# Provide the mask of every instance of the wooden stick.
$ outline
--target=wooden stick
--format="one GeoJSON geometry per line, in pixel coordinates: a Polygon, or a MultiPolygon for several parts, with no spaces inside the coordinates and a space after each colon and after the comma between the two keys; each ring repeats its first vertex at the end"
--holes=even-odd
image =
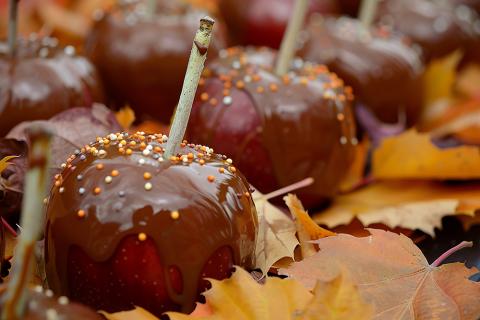
{"type": "Polygon", "coordinates": [[[287,29],[284,35],[278,55],[276,64],[275,69],[275,73],[279,76],[286,74],[290,68],[291,62],[295,54],[298,36],[303,26],[308,7],[309,1],[307,0],[296,0],[294,10],[288,24],[287,29]]]}
{"type": "Polygon", "coordinates": [[[14,264],[10,282],[9,282],[1,315],[2,320],[22,319],[27,301],[28,287],[33,273],[35,257],[34,256],[34,249],[36,241],[40,238],[44,225],[44,207],[43,200],[47,192],[48,180],[49,176],[48,171],[50,161],[50,148],[51,134],[38,126],[29,131],[29,136],[31,143],[28,160],[29,167],[25,179],[25,187],[22,206],[22,214],[21,219],[22,231],[19,236],[15,254],[16,260],[14,264]]]}
{"type": "Polygon", "coordinates": [[[12,57],[15,55],[17,38],[17,31],[18,9],[18,4],[19,0],[9,0],[9,10],[8,33],[8,44],[9,52],[12,57]]]}
{"type": "Polygon", "coordinates": [[[181,143],[182,143],[190,115],[193,102],[207,55],[208,48],[211,40],[211,34],[215,21],[209,17],[205,17],[200,20],[200,26],[195,35],[181,94],[179,101],[174,117],[170,131],[165,153],[164,157],[168,158],[175,155],[181,143]]]}
{"type": "Polygon", "coordinates": [[[361,6],[359,13],[359,19],[365,27],[369,28],[371,25],[375,17],[378,5],[378,0],[363,0],[361,6]]]}

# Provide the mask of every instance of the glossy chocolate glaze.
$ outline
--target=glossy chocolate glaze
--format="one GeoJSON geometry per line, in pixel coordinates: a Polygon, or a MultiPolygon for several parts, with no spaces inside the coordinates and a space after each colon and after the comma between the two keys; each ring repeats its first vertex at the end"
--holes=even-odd
{"type": "MultiPolygon", "coordinates": [[[[24,320],[91,320],[89,319],[100,320],[104,318],[99,314],[88,308],[80,304],[71,302],[65,297],[54,297],[52,291],[48,290],[44,291],[40,285],[30,290],[25,315],[21,318],[24,320]]],[[[4,293],[6,286],[0,287],[0,295],[4,293]]],[[[0,297],[0,311],[2,306],[0,297]]]]}
{"type": "MultiPolygon", "coordinates": [[[[77,297],[69,286],[68,256],[71,248],[78,247],[95,262],[105,262],[113,256],[121,240],[131,236],[138,237],[142,232],[148,241],[154,241],[164,268],[176,267],[183,277],[183,292],[175,291],[166,272],[168,294],[173,303],[185,312],[192,311],[199,292],[199,283],[207,260],[218,249],[225,246],[231,249],[234,264],[249,268],[253,266],[257,227],[256,209],[250,195],[249,185],[243,176],[226,157],[215,154],[207,147],[183,144],[179,156],[164,160],[162,154],[167,136],[138,134],[130,135],[125,133],[112,135],[84,148],[81,153],[68,159],[65,170],[57,177],[48,202],[45,255],[47,280],[54,293],[67,295],[87,304],[95,297],[77,297]],[[178,216],[174,216],[173,211],[178,211],[178,216]],[[145,178],[145,171],[151,175],[145,178]]],[[[159,302],[155,313],[163,312],[159,302]]],[[[126,304],[123,309],[133,308],[132,304],[126,304]]],[[[93,307],[106,307],[110,311],[107,304],[93,307]]]]}
{"type": "Polygon", "coordinates": [[[93,102],[102,102],[104,97],[101,85],[95,67],[85,58],[75,54],[75,49],[71,46],[63,48],[58,46],[58,39],[46,37],[41,38],[33,34],[27,39],[19,39],[15,57],[10,57],[6,43],[0,43],[0,135],[4,135],[17,124],[23,121],[27,121],[47,119],[60,112],[72,107],[85,106],[91,106],[93,102]]]}
{"type": "Polygon", "coordinates": [[[299,58],[293,62],[294,67],[287,76],[279,78],[271,72],[276,53],[271,49],[232,48],[221,52],[221,57],[208,65],[190,118],[189,135],[194,142],[209,143],[220,152],[230,154],[249,181],[262,192],[266,193],[312,176],[316,181],[309,187],[300,189],[296,192],[306,206],[311,207],[319,204],[336,194],[340,182],[350,165],[357,140],[355,136],[355,126],[351,106],[353,96],[350,88],[344,87],[343,81],[334,74],[329,72],[325,66],[305,63],[299,58]]]}
{"type": "MultiPolygon", "coordinates": [[[[205,12],[176,4],[173,8],[170,1],[170,6],[166,8],[159,4],[158,14],[151,18],[145,13],[140,5],[129,7],[118,7],[113,12],[99,17],[87,41],[86,48],[87,53],[99,70],[110,96],[118,106],[128,103],[139,114],[148,114],[168,124],[179,97],[192,45],[192,40],[197,29],[199,19],[205,16],[205,12]]],[[[226,46],[222,23],[218,21],[215,25],[212,42],[209,49],[209,57],[214,57],[220,49],[226,46]]]]}
{"type": "MultiPolygon", "coordinates": [[[[294,7],[295,0],[223,0],[219,2],[219,7],[231,34],[234,42],[238,45],[245,45],[266,46],[278,49],[280,45],[284,33],[294,7]]],[[[338,14],[339,10],[335,0],[311,0],[309,3],[309,14],[317,13],[326,14],[338,14]]]]}
{"type": "Polygon", "coordinates": [[[404,42],[404,40],[380,29],[367,30],[358,20],[345,17],[337,18],[323,18],[318,16],[313,18],[307,27],[307,36],[299,52],[300,56],[307,60],[325,64],[349,85],[353,87],[357,102],[366,105],[382,121],[392,123],[398,121],[399,114],[405,110],[409,122],[413,124],[421,112],[422,98],[422,80],[423,66],[418,53],[404,42]]]}
{"type": "Polygon", "coordinates": [[[478,41],[480,33],[480,22],[476,19],[472,19],[467,7],[459,7],[450,1],[432,0],[384,0],[380,2],[377,14],[379,23],[386,25],[398,31],[407,36],[415,43],[421,46],[425,60],[427,61],[447,55],[457,49],[466,49],[470,46],[472,42],[478,41]]]}

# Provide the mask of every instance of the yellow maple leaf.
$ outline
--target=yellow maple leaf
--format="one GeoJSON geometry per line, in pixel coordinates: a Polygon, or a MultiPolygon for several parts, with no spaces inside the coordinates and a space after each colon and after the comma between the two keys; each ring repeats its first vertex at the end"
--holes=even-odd
{"type": "Polygon", "coordinates": [[[10,160],[19,156],[6,156],[0,160],[0,173],[7,168],[8,165],[10,164],[9,161],[10,160]]]}
{"type": "Polygon", "coordinates": [[[116,112],[116,118],[118,122],[124,130],[128,130],[131,126],[135,120],[135,114],[133,110],[127,105],[116,112]]]}
{"type": "Polygon", "coordinates": [[[360,320],[371,319],[372,307],[364,302],[355,285],[342,274],[333,280],[325,282],[318,282],[313,294],[296,281],[289,279],[267,278],[265,284],[259,284],[243,269],[238,268],[230,279],[220,281],[212,280],[212,288],[204,293],[210,314],[205,316],[205,308],[202,309],[203,316],[197,316],[195,311],[191,316],[173,312],[167,313],[171,320],[186,320],[195,319],[214,320],[218,319],[245,320],[255,320],[259,319],[268,320],[319,319],[331,320],[356,319],[360,320]]]}
{"type": "Polygon", "coordinates": [[[375,178],[382,179],[476,179],[480,178],[480,148],[472,146],[463,146],[441,149],[435,146],[431,141],[430,135],[425,133],[418,133],[415,129],[411,129],[397,136],[386,138],[379,147],[374,152],[372,166],[372,174],[375,178]]]}
{"type": "Polygon", "coordinates": [[[301,253],[303,258],[309,257],[317,252],[315,245],[311,241],[326,237],[335,235],[335,233],[321,227],[311,219],[310,215],[305,210],[301,202],[296,195],[288,194],[284,199],[293,217],[294,217],[297,231],[297,236],[300,243],[301,253]]]}
{"type": "Polygon", "coordinates": [[[480,207],[480,187],[479,183],[471,184],[458,184],[452,185],[431,181],[393,181],[377,182],[348,194],[337,196],[331,206],[325,210],[317,213],[313,216],[314,221],[332,228],[350,223],[354,218],[358,218],[364,226],[376,223],[382,223],[393,229],[399,227],[413,230],[418,229],[434,236],[434,227],[441,227],[441,221],[444,216],[458,214],[472,216],[480,207]]]}

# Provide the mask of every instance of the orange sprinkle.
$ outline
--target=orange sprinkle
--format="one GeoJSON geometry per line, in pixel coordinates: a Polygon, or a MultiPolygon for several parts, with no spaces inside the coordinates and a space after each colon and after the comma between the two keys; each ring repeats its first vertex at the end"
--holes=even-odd
{"type": "Polygon", "coordinates": [[[96,169],[98,170],[102,170],[104,167],[104,165],[100,163],[96,165],[96,169]]]}
{"type": "Polygon", "coordinates": [[[199,161],[200,165],[204,165],[205,164],[205,160],[201,159],[199,161]]]}
{"type": "Polygon", "coordinates": [[[235,173],[236,172],[236,168],[234,166],[230,166],[229,169],[232,173],[235,173]]]}
{"type": "Polygon", "coordinates": [[[308,79],[306,77],[302,77],[300,80],[300,83],[303,85],[307,85],[308,83],[308,79]]]}
{"type": "Polygon", "coordinates": [[[154,151],[158,153],[162,152],[162,148],[157,146],[155,148],[154,146],[154,151]]]}
{"type": "Polygon", "coordinates": [[[77,211],[77,215],[80,219],[81,218],[85,217],[86,214],[84,210],[79,210],[77,211]]]}
{"type": "Polygon", "coordinates": [[[205,92],[201,94],[200,97],[201,101],[205,101],[204,102],[208,100],[209,98],[209,97],[208,93],[205,92]]]}
{"type": "Polygon", "coordinates": [[[282,78],[282,80],[284,83],[284,84],[288,85],[290,82],[291,81],[288,75],[284,75],[282,78]]]}
{"type": "Polygon", "coordinates": [[[224,173],[225,169],[224,171],[224,168],[219,168],[219,172],[222,173],[224,173]]]}
{"type": "Polygon", "coordinates": [[[261,78],[258,74],[254,74],[252,77],[252,80],[255,82],[257,82],[261,80],[261,78]]]}
{"type": "Polygon", "coordinates": [[[187,156],[188,159],[193,159],[194,157],[193,153],[188,153],[187,156]]]}
{"type": "Polygon", "coordinates": [[[152,178],[152,177],[151,173],[147,172],[144,172],[143,176],[145,180],[148,180],[152,178]]]}
{"type": "Polygon", "coordinates": [[[117,170],[112,170],[111,172],[111,176],[115,177],[119,175],[119,171],[117,170]]]}
{"type": "Polygon", "coordinates": [[[258,86],[256,89],[257,93],[263,93],[264,91],[264,87],[262,86],[258,86]]]}
{"type": "Polygon", "coordinates": [[[131,155],[132,153],[132,151],[129,147],[126,151],[127,156],[128,155],[131,155]]]}
{"type": "Polygon", "coordinates": [[[215,177],[211,175],[210,174],[207,178],[208,181],[210,182],[214,182],[215,181],[215,177]]]}
{"type": "Polygon", "coordinates": [[[240,80],[236,82],[236,87],[239,89],[243,89],[245,86],[244,82],[240,80]]]}
{"type": "Polygon", "coordinates": [[[272,92],[276,92],[278,90],[278,86],[275,84],[273,83],[269,85],[269,87],[272,92]]]}
{"type": "Polygon", "coordinates": [[[337,120],[339,121],[343,121],[344,119],[344,114],[340,113],[338,113],[337,116],[337,120]]]}
{"type": "Polygon", "coordinates": [[[245,197],[250,198],[250,194],[248,191],[244,193],[245,197]]]}
{"type": "Polygon", "coordinates": [[[212,106],[214,106],[218,104],[218,100],[215,98],[211,98],[209,102],[212,106]]]}
{"type": "Polygon", "coordinates": [[[61,186],[61,181],[57,180],[56,182],[55,180],[55,186],[57,187],[61,186]]]}
{"type": "Polygon", "coordinates": [[[138,235],[138,239],[141,241],[145,241],[147,239],[147,235],[146,234],[142,232],[143,233],[139,233],[138,235]]]}
{"type": "Polygon", "coordinates": [[[101,188],[99,187],[95,187],[93,191],[95,195],[97,195],[101,193],[101,188]]]}
{"type": "Polygon", "coordinates": [[[224,89],[223,92],[223,96],[229,96],[230,94],[230,90],[228,89],[224,89]]]}
{"type": "Polygon", "coordinates": [[[228,81],[224,83],[224,88],[228,89],[232,88],[232,82],[230,81],[228,81]]]}
{"type": "Polygon", "coordinates": [[[120,148],[118,149],[119,153],[124,154],[125,153],[125,149],[124,148],[120,148]]]}

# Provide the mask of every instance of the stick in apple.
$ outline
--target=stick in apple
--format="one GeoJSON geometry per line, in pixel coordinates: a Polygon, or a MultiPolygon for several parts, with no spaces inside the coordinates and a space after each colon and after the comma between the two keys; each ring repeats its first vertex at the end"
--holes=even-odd
{"type": "Polygon", "coordinates": [[[168,158],[176,154],[179,146],[183,140],[191,111],[192,105],[207,55],[208,48],[211,40],[211,34],[215,21],[209,17],[205,17],[200,20],[200,26],[195,36],[181,93],[178,105],[174,117],[170,131],[165,153],[164,157],[168,158]]]}
{"type": "Polygon", "coordinates": [[[29,135],[31,146],[28,158],[28,169],[25,179],[25,188],[22,206],[22,214],[21,219],[22,231],[19,237],[15,255],[16,259],[10,281],[5,296],[5,301],[3,310],[1,314],[1,320],[21,319],[26,306],[27,294],[27,289],[33,272],[34,264],[34,248],[36,241],[40,238],[44,225],[44,207],[43,200],[47,192],[48,178],[48,172],[50,156],[50,146],[51,134],[44,129],[36,127],[29,131],[29,135]]]}
{"type": "Polygon", "coordinates": [[[10,0],[9,3],[9,12],[8,33],[8,46],[10,55],[13,56],[15,55],[16,46],[17,30],[18,8],[18,4],[19,0],[10,0]]]}
{"type": "Polygon", "coordinates": [[[378,5],[378,0],[363,0],[361,4],[361,7],[359,13],[359,19],[366,28],[370,27],[375,17],[378,5]]]}
{"type": "Polygon", "coordinates": [[[294,10],[288,24],[287,29],[282,40],[275,68],[275,72],[279,77],[287,73],[290,67],[291,60],[292,60],[295,54],[298,36],[303,26],[308,7],[309,1],[307,0],[296,0],[294,10]]]}

